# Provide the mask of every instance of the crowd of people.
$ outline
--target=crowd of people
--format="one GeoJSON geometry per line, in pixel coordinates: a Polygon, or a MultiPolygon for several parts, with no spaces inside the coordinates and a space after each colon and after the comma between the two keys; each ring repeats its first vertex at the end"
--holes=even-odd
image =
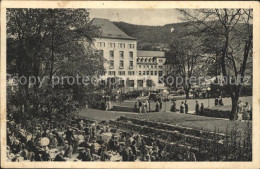
{"type": "Polygon", "coordinates": [[[238,112],[238,120],[252,120],[252,111],[251,107],[247,101],[245,104],[240,100],[238,102],[237,114],[238,112]]]}
{"type": "Polygon", "coordinates": [[[138,113],[149,113],[153,111],[153,112],[155,111],[155,112],[159,112],[160,111],[162,107],[162,103],[161,101],[157,101],[155,107],[155,109],[154,111],[151,109],[151,104],[150,100],[146,100],[142,101],[138,100],[138,102],[135,102],[134,109],[135,112],[138,113]]]}
{"type": "Polygon", "coordinates": [[[9,161],[164,161],[168,158],[169,161],[169,153],[166,149],[165,146],[156,140],[150,139],[151,140],[144,139],[137,133],[114,128],[104,121],[98,123],[98,122],[80,118],[76,116],[68,125],[61,127],[57,124],[48,125],[48,121],[29,127],[28,124],[23,126],[13,120],[9,115],[7,125],[7,157],[9,161]]]}

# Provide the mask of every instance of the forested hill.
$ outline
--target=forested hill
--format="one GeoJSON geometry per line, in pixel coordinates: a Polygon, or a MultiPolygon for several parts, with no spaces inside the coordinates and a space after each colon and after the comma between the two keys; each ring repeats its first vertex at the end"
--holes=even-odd
{"type": "Polygon", "coordinates": [[[173,39],[174,34],[175,34],[182,30],[186,23],[175,23],[169,24],[162,26],[150,26],[136,25],[123,22],[114,22],[114,24],[130,36],[134,37],[138,39],[138,44],[139,48],[143,48],[148,49],[160,46],[161,47],[166,47],[173,39]],[[173,27],[174,31],[172,33],[171,31],[173,27]]]}

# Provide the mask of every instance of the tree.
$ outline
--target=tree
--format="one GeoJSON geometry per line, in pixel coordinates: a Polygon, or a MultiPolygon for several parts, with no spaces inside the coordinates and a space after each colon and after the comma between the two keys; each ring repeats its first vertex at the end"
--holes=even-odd
{"type": "Polygon", "coordinates": [[[253,39],[252,30],[252,25],[253,13],[252,9],[202,9],[194,10],[180,9],[183,15],[185,20],[189,21],[204,37],[209,37],[212,39],[204,38],[210,40],[207,44],[212,44],[207,46],[207,53],[214,55],[219,59],[222,74],[227,80],[225,84],[228,88],[232,101],[232,106],[230,119],[234,121],[237,117],[237,106],[240,94],[241,88],[244,84],[246,79],[246,74],[251,74],[251,70],[247,69],[251,67],[252,53],[252,37],[253,39]],[[212,43],[213,41],[218,43],[212,43]],[[235,83],[229,83],[231,82],[237,82],[235,83]]]}
{"type": "MultiPolygon", "coordinates": [[[[7,45],[7,73],[13,76],[16,75],[19,77],[25,76],[27,80],[31,76],[36,77],[35,82],[31,87],[29,82],[23,84],[19,83],[19,89],[17,95],[19,101],[20,113],[23,106],[26,113],[31,112],[35,114],[43,112],[47,109],[50,118],[54,112],[64,113],[70,111],[64,111],[65,104],[69,110],[75,105],[71,100],[65,98],[73,98],[73,92],[67,92],[73,90],[81,85],[76,85],[67,86],[65,91],[64,84],[60,84],[55,89],[53,82],[54,77],[65,77],[65,79],[70,76],[74,77],[78,75],[80,76],[87,75],[87,76],[100,75],[104,74],[103,61],[103,57],[92,48],[93,37],[97,37],[100,33],[97,27],[92,25],[88,18],[89,12],[85,9],[7,9],[7,45]],[[57,91],[64,99],[60,99],[59,106],[54,106],[53,98],[57,99],[57,91]],[[41,83],[41,80],[46,80],[45,83],[41,83]]],[[[85,89],[90,90],[87,85],[85,89]]]]}
{"type": "Polygon", "coordinates": [[[182,77],[182,83],[180,82],[177,83],[181,83],[185,91],[186,96],[187,100],[189,97],[189,93],[192,86],[192,83],[196,83],[191,81],[193,75],[194,76],[199,73],[200,67],[200,62],[203,57],[201,54],[201,44],[200,39],[199,39],[192,35],[186,35],[185,28],[183,32],[179,32],[179,36],[175,37],[173,42],[170,45],[169,57],[175,61],[170,64],[172,64],[173,70],[171,70],[171,76],[178,76],[182,77]]]}

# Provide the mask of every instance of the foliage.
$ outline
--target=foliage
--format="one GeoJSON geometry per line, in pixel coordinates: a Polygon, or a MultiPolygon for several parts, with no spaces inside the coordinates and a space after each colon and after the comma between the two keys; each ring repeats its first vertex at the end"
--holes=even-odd
{"type": "Polygon", "coordinates": [[[25,113],[33,112],[34,115],[43,115],[46,111],[49,117],[59,113],[68,114],[75,110],[76,105],[75,101],[79,101],[71,91],[75,91],[77,87],[84,91],[93,90],[93,86],[73,85],[66,85],[69,76],[73,77],[80,76],[80,77],[87,76],[102,75],[104,72],[102,55],[92,49],[93,38],[98,37],[100,33],[97,27],[92,25],[89,20],[89,12],[85,9],[34,9],[7,9],[7,73],[12,76],[25,77],[29,79],[30,75],[37,78],[35,84],[26,83],[22,84],[18,83],[18,90],[15,94],[17,98],[19,111],[25,113]],[[55,87],[54,79],[58,77],[66,79],[63,84],[55,87]]]}
{"type": "MultiPolygon", "coordinates": [[[[228,82],[234,79],[238,80],[236,84],[230,83],[226,83],[230,95],[232,100],[232,108],[230,118],[231,120],[235,120],[237,117],[237,107],[238,101],[243,84],[245,79],[245,75],[253,73],[250,70],[251,66],[252,56],[252,22],[253,17],[252,14],[252,9],[198,9],[194,10],[186,9],[180,9],[180,12],[184,15],[184,20],[189,22],[196,28],[199,33],[198,36],[202,36],[204,40],[205,48],[204,52],[207,54],[212,56],[211,59],[215,57],[215,63],[219,66],[221,70],[221,74],[226,78],[228,82]]],[[[212,63],[212,60],[207,60],[212,63]]]]}

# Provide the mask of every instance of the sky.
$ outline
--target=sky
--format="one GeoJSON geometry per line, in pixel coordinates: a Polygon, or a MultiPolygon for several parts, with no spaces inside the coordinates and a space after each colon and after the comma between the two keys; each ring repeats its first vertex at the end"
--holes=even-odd
{"type": "Polygon", "coordinates": [[[179,12],[175,9],[89,9],[90,14],[90,18],[103,18],[108,19],[112,21],[121,21],[133,24],[141,25],[145,25],[160,26],[171,23],[175,23],[180,22],[182,21],[178,18],[181,16],[179,12]]]}

